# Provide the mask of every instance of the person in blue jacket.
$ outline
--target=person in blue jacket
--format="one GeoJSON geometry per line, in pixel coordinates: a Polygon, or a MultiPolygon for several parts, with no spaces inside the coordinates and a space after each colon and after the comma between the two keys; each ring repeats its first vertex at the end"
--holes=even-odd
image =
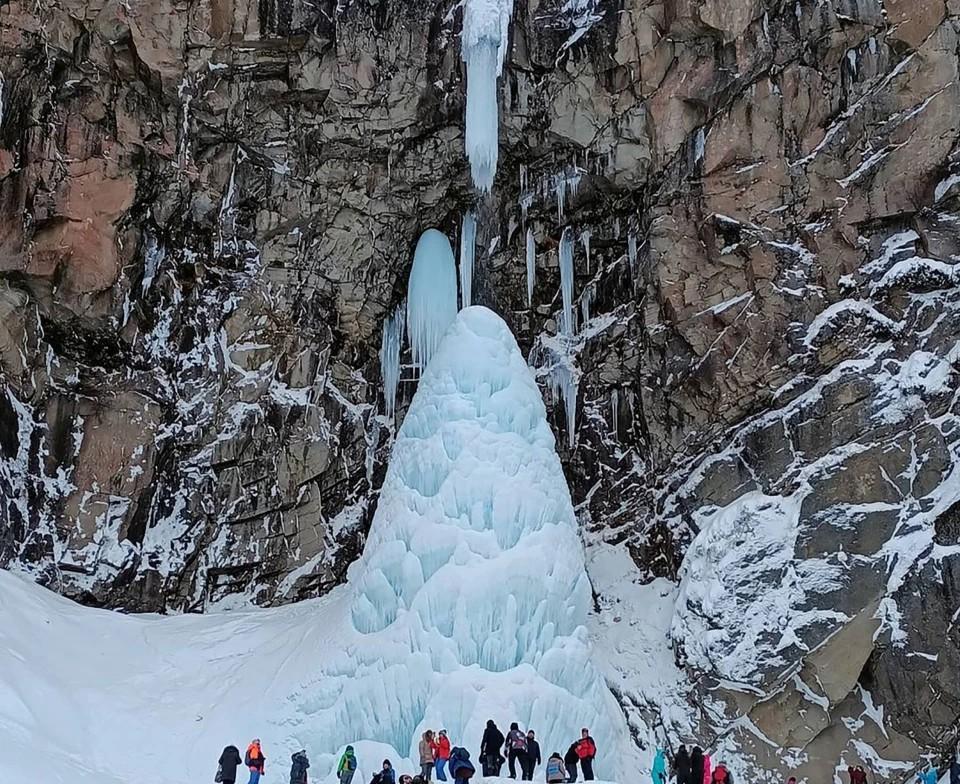
{"type": "Polygon", "coordinates": [[[666,763],[664,751],[658,748],[651,773],[653,784],[666,784],[666,763]]]}

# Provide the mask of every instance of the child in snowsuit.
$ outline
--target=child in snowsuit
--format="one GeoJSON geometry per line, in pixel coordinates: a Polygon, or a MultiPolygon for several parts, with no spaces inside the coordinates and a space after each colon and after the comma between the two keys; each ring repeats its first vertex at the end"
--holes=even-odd
{"type": "Polygon", "coordinates": [[[310,765],[305,750],[301,750],[291,756],[292,763],[290,777],[290,784],[308,784],[307,771],[310,765]]]}
{"type": "Polygon", "coordinates": [[[549,784],[559,784],[567,781],[568,774],[563,761],[558,752],[554,752],[548,759],[545,771],[545,781],[549,784]]]}
{"type": "Polygon", "coordinates": [[[351,784],[352,779],[357,768],[357,760],[355,756],[354,748],[348,744],[340,760],[337,769],[337,776],[341,784],[351,784]]]}
{"type": "Polygon", "coordinates": [[[248,747],[244,762],[250,772],[250,778],[248,784],[258,784],[260,777],[265,773],[265,760],[259,739],[254,739],[248,747]]]}

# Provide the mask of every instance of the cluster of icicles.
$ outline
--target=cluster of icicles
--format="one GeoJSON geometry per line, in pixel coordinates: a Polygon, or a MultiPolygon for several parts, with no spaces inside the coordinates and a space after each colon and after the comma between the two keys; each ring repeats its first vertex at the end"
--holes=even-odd
{"type": "MultiPolygon", "coordinates": [[[[422,372],[457,312],[458,292],[455,257],[449,238],[434,228],[423,233],[416,247],[408,285],[407,301],[385,319],[382,338],[381,365],[386,413],[389,418],[395,415],[404,334],[408,339],[414,370],[422,372]]],[[[505,61],[514,0],[466,0],[463,7],[462,56],[467,69],[467,86],[465,128],[465,153],[470,165],[473,185],[481,195],[492,191],[497,167],[499,143],[498,81],[505,61]]],[[[554,394],[563,400],[570,446],[574,445],[579,375],[572,360],[578,319],[574,309],[574,231],[568,226],[562,232],[558,251],[561,280],[562,310],[545,377],[554,394]]],[[[463,215],[460,235],[459,296],[461,308],[473,304],[474,265],[478,228],[477,215],[472,210],[463,215]]],[[[536,242],[532,227],[526,227],[526,211],[533,198],[522,170],[521,185],[526,264],[526,299],[528,307],[532,305],[536,278],[536,242]]],[[[562,222],[566,193],[576,193],[581,171],[575,167],[550,179],[544,187],[556,193],[558,218],[562,222]]],[[[582,324],[589,321],[592,289],[583,292],[580,303],[582,324]]],[[[589,263],[591,231],[585,230],[580,236],[589,263]]]]}

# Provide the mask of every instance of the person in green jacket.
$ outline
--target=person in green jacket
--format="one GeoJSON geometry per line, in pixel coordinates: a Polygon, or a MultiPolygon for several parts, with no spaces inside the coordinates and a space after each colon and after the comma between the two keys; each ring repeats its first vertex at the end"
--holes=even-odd
{"type": "Polygon", "coordinates": [[[357,760],[355,756],[353,747],[348,744],[340,760],[337,770],[337,774],[340,784],[351,784],[352,779],[357,768],[357,760]]]}

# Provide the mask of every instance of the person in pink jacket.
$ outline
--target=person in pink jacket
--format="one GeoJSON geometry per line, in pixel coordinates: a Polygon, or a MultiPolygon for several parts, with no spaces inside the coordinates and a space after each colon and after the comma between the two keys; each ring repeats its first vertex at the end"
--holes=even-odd
{"type": "Polygon", "coordinates": [[[704,762],[703,767],[704,771],[703,784],[711,784],[712,780],[712,774],[711,759],[709,754],[704,754],[704,762]]]}

